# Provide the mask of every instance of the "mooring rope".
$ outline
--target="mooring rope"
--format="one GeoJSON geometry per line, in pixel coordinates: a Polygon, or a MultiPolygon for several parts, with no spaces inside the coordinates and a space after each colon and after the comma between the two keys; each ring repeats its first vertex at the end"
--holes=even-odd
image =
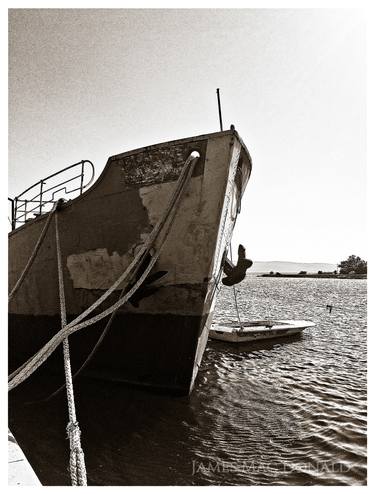
{"type": "MultiPolygon", "coordinates": [[[[73,380],[85,369],[96,353],[101,344],[108,332],[117,313],[119,309],[118,307],[117,309],[113,311],[102,332],[99,338],[95,344],[91,351],[79,368],[79,369],[75,371],[72,378],[73,380]]],[[[57,389],[41,401],[48,401],[54,397],[63,390],[67,386],[64,384],[57,389]]],[[[125,292],[125,287],[121,290],[120,298],[124,296],[125,292]]]]}
{"type": "Polygon", "coordinates": [[[75,320],[68,324],[51,338],[39,351],[17,370],[12,373],[8,386],[9,391],[19,385],[39,368],[43,363],[53,352],[62,341],[67,337],[79,330],[94,324],[113,312],[127,301],[136,291],[143,282],[151,270],[156,261],[159,256],[154,256],[145,271],[137,282],[138,283],[113,305],[99,314],[79,324],[75,324],[75,320]]]}
{"type": "MultiPolygon", "coordinates": [[[[73,486],[87,486],[87,481],[86,470],[83,450],[82,450],[80,438],[81,433],[76,416],[76,412],[74,394],[73,383],[70,359],[69,342],[68,337],[63,340],[63,347],[64,367],[68,409],[69,415],[69,422],[67,426],[67,431],[70,442],[70,468],[71,482],[73,486]]],[[[58,224],[58,213],[55,214],[55,230],[58,272],[59,293],[61,317],[61,326],[63,330],[67,324],[63,272],[63,268],[61,254],[61,249],[58,224]]]]}
{"type": "Polygon", "coordinates": [[[51,221],[53,215],[56,210],[58,202],[57,200],[50,212],[35,246],[31,255],[27,263],[18,280],[11,291],[8,296],[8,302],[10,302],[22,284],[29,270],[35,259],[41,245],[44,239],[51,221]]]}
{"type": "Polygon", "coordinates": [[[87,309],[53,336],[38,352],[9,376],[8,390],[15,388],[31,375],[53,352],[62,341],[75,332],[90,325],[94,324],[113,312],[122,305],[135,293],[146,278],[157,260],[172,225],[177,210],[177,206],[181,198],[186,185],[192,174],[195,165],[199,157],[191,153],[185,162],[175,190],[170,199],[164,214],[161,219],[154,228],[143,246],[137,254],[132,262],[124,272],[102,296],[87,309]],[[113,305],[90,319],[80,322],[95,309],[122,283],[131,281],[131,277],[149,252],[156,241],[159,240],[159,245],[152,254],[149,264],[141,276],[130,290],[113,305]],[[162,232],[161,239],[158,237],[162,232]]]}

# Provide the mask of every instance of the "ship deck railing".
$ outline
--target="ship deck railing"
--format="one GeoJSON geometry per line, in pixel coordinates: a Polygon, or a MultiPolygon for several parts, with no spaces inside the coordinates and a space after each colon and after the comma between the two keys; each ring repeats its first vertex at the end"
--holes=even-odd
{"type": "Polygon", "coordinates": [[[41,215],[52,209],[54,203],[64,195],[73,198],[81,195],[86,188],[93,182],[95,171],[93,163],[89,160],[82,160],[44,178],[29,187],[16,197],[8,199],[11,208],[10,215],[10,221],[12,230],[41,215]],[[64,180],[61,181],[61,175],[65,173],[64,180]],[[69,172],[73,172],[73,176],[69,176],[69,172]],[[52,182],[58,177],[57,183],[52,182]]]}

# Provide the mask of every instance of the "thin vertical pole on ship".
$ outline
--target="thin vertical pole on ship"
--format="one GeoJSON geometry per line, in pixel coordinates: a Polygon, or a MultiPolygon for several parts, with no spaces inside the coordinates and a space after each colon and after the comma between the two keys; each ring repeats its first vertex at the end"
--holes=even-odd
{"type": "Polygon", "coordinates": [[[15,215],[15,211],[14,201],[13,199],[8,197],[8,200],[11,201],[11,227],[13,231],[15,228],[15,223],[14,219],[15,215]]]}
{"type": "Polygon", "coordinates": [[[84,172],[84,165],[85,161],[83,159],[81,162],[81,169],[80,186],[80,195],[82,194],[83,188],[84,172]]]}
{"type": "Polygon", "coordinates": [[[218,87],[216,91],[217,93],[218,106],[219,114],[220,126],[220,130],[223,131],[222,116],[221,109],[220,94],[220,90],[218,87]]]}
{"type": "Polygon", "coordinates": [[[27,220],[27,215],[28,213],[27,208],[28,200],[26,199],[24,200],[25,210],[24,216],[25,218],[25,223],[27,220]]]}
{"type": "Polygon", "coordinates": [[[42,203],[43,189],[43,185],[44,183],[42,179],[40,182],[40,197],[39,212],[40,216],[42,213],[42,203]]]}
{"type": "Polygon", "coordinates": [[[17,213],[18,203],[18,199],[19,198],[15,197],[14,202],[14,209],[13,207],[14,212],[14,216],[13,221],[14,219],[14,225],[13,229],[17,228],[16,227],[17,221],[17,213]]]}

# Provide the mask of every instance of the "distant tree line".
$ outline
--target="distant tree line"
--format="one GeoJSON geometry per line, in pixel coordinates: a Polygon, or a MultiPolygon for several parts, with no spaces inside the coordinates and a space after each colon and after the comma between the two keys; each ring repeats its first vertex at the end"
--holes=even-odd
{"type": "Polygon", "coordinates": [[[354,255],[350,255],[347,259],[341,262],[338,266],[340,274],[348,274],[352,273],[359,274],[367,274],[367,262],[363,260],[359,257],[354,255]]]}
{"type": "MultiPolygon", "coordinates": [[[[321,270],[318,271],[318,275],[354,275],[367,275],[367,262],[359,257],[360,256],[350,255],[347,259],[340,262],[337,266],[338,270],[334,270],[333,272],[324,272],[321,270]]],[[[275,276],[283,276],[278,272],[270,271],[268,275],[275,276]]],[[[304,276],[302,275],[307,275],[307,271],[301,270],[298,274],[304,276]]]]}

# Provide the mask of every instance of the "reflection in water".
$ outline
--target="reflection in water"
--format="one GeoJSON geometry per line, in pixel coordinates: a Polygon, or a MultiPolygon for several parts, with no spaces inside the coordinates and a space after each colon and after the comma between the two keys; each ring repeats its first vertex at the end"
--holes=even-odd
{"type": "MultiPolygon", "coordinates": [[[[190,397],[182,398],[164,396],[114,383],[79,377],[75,386],[78,413],[90,485],[349,485],[366,483],[366,282],[362,280],[341,280],[249,278],[240,285],[238,299],[243,319],[283,318],[310,319],[317,323],[317,327],[306,330],[303,335],[287,339],[236,345],[215,341],[209,341],[194,391],[190,397]],[[326,308],[327,303],[335,307],[330,315],[326,308]]],[[[65,431],[67,420],[66,403],[64,393],[48,402],[26,404],[31,401],[45,397],[61,383],[61,377],[44,377],[38,374],[10,394],[10,427],[43,483],[50,485],[68,485],[68,442],[65,431]]],[[[215,319],[220,320],[236,319],[231,288],[223,287],[219,295],[215,319]]]]}

